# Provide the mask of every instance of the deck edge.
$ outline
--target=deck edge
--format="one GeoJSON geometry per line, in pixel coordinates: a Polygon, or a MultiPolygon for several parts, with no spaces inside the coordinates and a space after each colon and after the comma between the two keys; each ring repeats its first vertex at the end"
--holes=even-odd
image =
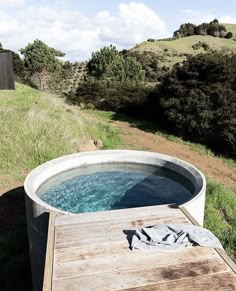
{"type": "Polygon", "coordinates": [[[53,265],[54,253],[55,233],[55,222],[56,214],[54,211],[50,211],[49,215],[48,234],[47,245],[45,263],[44,273],[43,286],[43,291],[50,291],[52,290],[53,274],[53,265]]]}
{"type": "MultiPolygon", "coordinates": [[[[236,275],[236,265],[232,259],[228,256],[224,250],[218,248],[214,248],[214,249],[218,254],[225,262],[236,275]]],[[[193,224],[201,227],[201,226],[196,220],[188,211],[185,207],[181,207],[181,205],[179,208],[183,213],[191,222],[193,224]]]]}

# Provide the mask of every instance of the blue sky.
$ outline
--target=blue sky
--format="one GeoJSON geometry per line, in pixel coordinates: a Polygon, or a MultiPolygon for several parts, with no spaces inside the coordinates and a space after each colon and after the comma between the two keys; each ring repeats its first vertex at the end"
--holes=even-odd
{"type": "Polygon", "coordinates": [[[197,0],[199,1],[185,0],[178,1],[170,0],[162,0],[156,1],[152,0],[142,1],[113,0],[109,1],[89,0],[85,1],[67,0],[54,0],[50,1],[42,0],[0,0],[0,42],[2,42],[3,46],[16,51],[30,42],[37,38],[41,39],[51,46],[60,49],[66,53],[66,58],[73,61],[78,60],[84,60],[90,58],[91,52],[111,43],[117,46],[118,49],[128,48],[150,37],[159,38],[170,36],[174,30],[178,28],[181,23],[188,22],[199,23],[217,18],[222,22],[236,23],[236,1],[227,1],[197,0]]]}

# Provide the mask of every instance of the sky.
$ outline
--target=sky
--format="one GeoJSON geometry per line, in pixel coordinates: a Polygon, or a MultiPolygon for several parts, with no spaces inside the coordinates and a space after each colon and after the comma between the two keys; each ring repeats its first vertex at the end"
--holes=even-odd
{"type": "Polygon", "coordinates": [[[66,55],[64,59],[72,61],[81,61],[89,59],[92,52],[111,44],[115,45],[119,50],[132,47],[136,44],[141,42],[149,38],[160,38],[172,36],[173,31],[177,29],[182,23],[189,22],[197,24],[213,20],[215,18],[224,23],[236,23],[236,1],[190,0],[157,0],[137,1],[115,0],[104,1],[102,0],[53,0],[49,1],[45,0],[0,0],[0,41],[4,47],[16,51],[30,43],[35,39],[40,39],[50,46],[62,50],[66,55]]]}

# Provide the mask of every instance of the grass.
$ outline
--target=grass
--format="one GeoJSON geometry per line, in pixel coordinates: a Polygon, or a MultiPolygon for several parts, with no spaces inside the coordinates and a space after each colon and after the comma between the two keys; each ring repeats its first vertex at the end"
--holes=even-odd
{"type": "Polygon", "coordinates": [[[178,54],[192,54],[195,52],[199,51],[203,52],[205,50],[193,50],[192,45],[193,45],[199,42],[199,41],[207,43],[212,49],[221,49],[223,48],[236,49],[236,43],[233,39],[215,38],[217,37],[207,36],[196,35],[192,36],[178,39],[171,41],[161,41],[151,42],[145,41],[136,47],[131,50],[137,51],[141,51],[139,52],[146,51],[161,52],[167,49],[169,53],[170,52],[174,52],[178,54]]]}
{"type": "Polygon", "coordinates": [[[0,131],[1,135],[0,142],[0,189],[9,188],[15,188],[0,197],[0,274],[1,290],[8,291],[31,291],[31,282],[26,225],[24,198],[24,191],[23,187],[16,188],[16,184],[22,184],[27,172],[42,163],[62,155],[73,153],[80,151],[84,144],[88,142],[93,145],[93,140],[100,139],[103,141],[103,148],[119,148],[122,144],[119,135],[119,131],[113,128],[108,124],[98,120],[85,112],[81,112],[78,108],[65,104],[63,100],[51,94],[43,93],[23,85],[17,84],[15,91],[0,91],[0,131]]]}
{"type": "Polygon", "coordinates": [[[219,238],[225,249],[228,254],[236,261],[236,188],[233,190],[226,189],[225,187],[218,183],[212,180],[208,179],[207,182],[206,203],[205,214],[205,221],[204,226],[208,228],[219,238]]]}
{"type": "MultiPolygon", "coordinates": [[[[82,141],[99,139],[103,140],[104,148],[113,148],[117,147],[121,141],[118,132],[108,125],[94,120],[91,122],[89,116],[84,113],[74,110],[55,96],[43,93],[23,85],[18,84],[15,91],[1,91],[0,96],[0,126],[1,130],[0,149],[0,176],[5,175],[9,181],[9,175],[20,180],[24,176],[27,171],[49,160],[62,155],[73,153],[80,151],[82,141]]],[[[0,183],[0,188],[6,187],[4,178],[0,183]]]]}

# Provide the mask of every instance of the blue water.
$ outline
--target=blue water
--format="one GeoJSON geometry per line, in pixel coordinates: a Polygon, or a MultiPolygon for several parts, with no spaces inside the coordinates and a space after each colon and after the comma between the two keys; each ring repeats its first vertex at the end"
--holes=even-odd
{"type": "Polygon", "coordinates": [[[148,166],[140,166],[126,165],[122,167],[121,165],[117,166],[109,167],[104,166],[92,172],[93,167],[90,166],[71,174],[66,173],[53,179],[45,184],[39,189],[38,194],[42,200],[54,207],[70,212],[74,213],[93,212],[107,210],[146,206],[166,204],[174,203],[181,204],[189,200],[193,193],[194,189],[190,182],[185,178],[169,170],[148,166]]]}

